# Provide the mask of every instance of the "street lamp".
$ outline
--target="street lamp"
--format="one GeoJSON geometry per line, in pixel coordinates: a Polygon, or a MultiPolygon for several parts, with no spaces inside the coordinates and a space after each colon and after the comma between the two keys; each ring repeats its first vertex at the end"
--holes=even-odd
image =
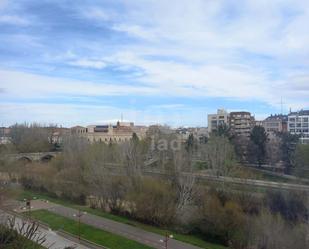
{"type": "Polygon", "coordinates": [[[165,249],[169,248],[168,247],[168,241],[173,238],[173,235],[172,234],[168,234],[166,231],[165,238],[166,239],[161,239],[160,242],[165,243],[165,249]]]}
{"type": "Polygon", "coordinates": [[[86,214],[88,213],[86,212],[81,212],[80,208],[78,211],[78,214],[73,214],[73,217],[78,217],[78,238],[80,242],[81,233],[80,229],[81,217],[86,214]]]}
{"type": "Polygon", "coordinates": [[[31,199],[29,198],[30,199],[25,199],[26,205],[26,209],[28,209],[28,217],[30,221],[31,217],[31,199]]]}

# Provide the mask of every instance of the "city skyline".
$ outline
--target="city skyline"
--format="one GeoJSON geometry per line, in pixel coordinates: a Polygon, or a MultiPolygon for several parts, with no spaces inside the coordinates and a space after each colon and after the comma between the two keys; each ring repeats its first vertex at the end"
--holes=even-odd
{"type": "Polygon", "coordinates": [[[133,121],[138,124],[148,124],[159,123],[174,126],[207,126],[207,114],[215,113],[218,108],[223,108],[229,111],[248,111],[255,115],[257,119],[263,119],[273,113],[287,113],[291,107],[293,111],[309,108],[309,35],[305,24],[309,22],[309,3],[303,0],[295,1],[180,1],[111,1],[74,1],[74,5],[67,1],[30,1],[16,3],[0,0],[0,125],[8,126],[16,122],[28,122],[55,123],[66,126],[106,123],[120,121],[122,113],[125,120],[133,121]]]}

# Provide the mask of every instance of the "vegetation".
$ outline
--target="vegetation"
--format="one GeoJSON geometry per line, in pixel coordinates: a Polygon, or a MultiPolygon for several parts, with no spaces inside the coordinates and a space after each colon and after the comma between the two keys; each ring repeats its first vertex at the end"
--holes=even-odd
{"type": "Polygon", "coordinates": [[[290,174],[294,163],[293,161],[296,148],[299,141],[299,137],[296,135],[295,135],[288,133],[282,133],[281,135],[280,133],[282,143],[281,143],[282,159],[285,163],[285,173],[290,174]]]}
{"type": "Polygon", "coordinates": [[[18,152],[41,152],[54,150],[56,145],[52,143],[52,134],[55,126],[51,125],[48,127],[44,127],[38,124],[34,123],[29,125],[30,124],[16,124],[10,127],[10,133],[11,141],[13,145],[13,149],[14,149],[18,152]]]}
{"type": "Polygon", "coordinates": [[[13,218],[9,218],[0,225],[0,248],[3,249],[41,249],[45,247],[41,246],[45,243],[45,237],[38,229],[38,225],[35,221],[30,223],[23,220],[17,226],[14,217],[13,218]]]}
{"type": "Polygon", "coordinates": [[[294,155],[295,167],[295,174],[298,176],[303,177],[309,179],[309,144],[299,144],[298,146],[297,144],[296,150],[294,155]]]}
{"type": "Polygon", "coordinates": [[[257,161],[259,166],[260,166],[265,162],[266,158],[266,151],[267,135],[265,131],[264,127],[260,126],[255,126],[252,130],[250,135],[251,145],[251,161],[253,158],[253,161],[257,161]]]}

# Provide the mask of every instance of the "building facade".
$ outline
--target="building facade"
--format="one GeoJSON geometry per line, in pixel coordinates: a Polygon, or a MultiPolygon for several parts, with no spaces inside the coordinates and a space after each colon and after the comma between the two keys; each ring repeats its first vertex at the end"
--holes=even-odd
{"type": "Polygon", "coordinates": [[[220,125],[228,125],[229,121],[229,115],[227,111],[223,109],[218,109],[217,112],[217,114],[209,114],[208,117],[208,132],[210,133],[216,131],[220,125]]]}
{"type": "Polygon", "coordinates": [[[245,112],[241,111],[243,112],[231,112],[229,116],[229,122],[230,128],[233,134],[234,134],[237,136],[249,137],[250,135],[251,130],[255,125],[255,121],[253,115],[252,117],[250,112],[245,112]]]}
{"type": "Polygon", "coordinates": [[[272,115],[266,118],[263,122],[263,126],[266,132],[268,133],[272,133],[287,132],[287,122],[288,118],[287,115],[284,115],[280,114],[278,115],[272,115]]]}
{"type": "Polygon", "coordinates": [[[295,134],[300,136],[300,142],[305,144],[309,144],[309,110],[302,110],[298,112],[291,112],[288,116],[288,132],[292,133],[290,134],[295,134]]]}
{"type": "Polygon", "coordinates": [[[128,141],[132,138],[134,132],[141,140],[146,134],[147,127],[143,126],[134,126],[134,123],[117,122],[117,125],[108,124],[110,125],[90,125],[86,127],[78,126],[71,128],[71,134],[80,136],[84,137],[91,143],[99,142],[110,143],[120,143],[128,141]]]}
{"type": "Polygon", "coordinates": [[[0,127],[0,144],[7,144],[11,143],[10,132],[10,128],[4,127],[0,127]]]}

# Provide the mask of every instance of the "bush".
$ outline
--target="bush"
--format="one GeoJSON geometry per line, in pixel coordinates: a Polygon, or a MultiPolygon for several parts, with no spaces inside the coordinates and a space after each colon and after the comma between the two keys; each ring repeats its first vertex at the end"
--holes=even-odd
{"type": "Polygon", "coordinates": [[[260,249],[303,249],[308,248],[308,242],[306,238],[308,234],[308,225],[301,223],[296,226],[292,226],[286,223],[279,214],[275,215],[271,214],[268,210],[263,210],[260,215],[256,216],[252,219],[251,226],[247,228],[250,230],[249,243],[249,248],[260,249]]]}
{"type": "Polygon", "coordinates": [[[149,178],[144,178],[139,183],[138,187],[133,188],[128,195],[128,199],[132,206],[132,214],[134,217],[147,223],[156,225],[163,226],[172,224],[176,213],[176,196],[170,185],[166,182],[149,178]]]}
{"type": "Polygon", "coordinates": [[[199,229],[204,235],[227,245],[237,248],[242,248],[242,244],[245,244],[245,232],[244,228],[246,223],[246,216],[242,209],[236,202],[232,201],[227,201],[224,203],[222,203],[217,195],[212,194],[205,196],[199,211],[200,215],[199,229]]]}
{"type": "Polygon", "coordinates": [[[266,207],[268,207],[272,214],[280,214],[286,221],[294,223],[300,222],[308,220],[308,209],[306,205],[308,201],[308,197],[306,193],[294,192],[285,193],[277,191],[270,191],[266,193],[265,201],[266,207]]]}

